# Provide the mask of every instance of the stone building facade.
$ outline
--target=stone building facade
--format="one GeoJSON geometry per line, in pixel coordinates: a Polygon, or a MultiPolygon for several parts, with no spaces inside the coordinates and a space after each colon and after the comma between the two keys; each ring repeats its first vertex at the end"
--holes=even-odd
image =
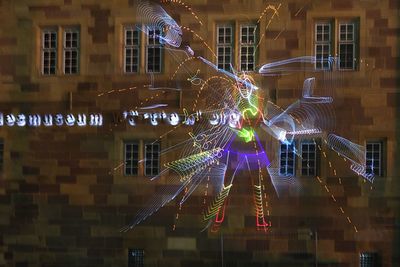
{"type": "MultiPolygon", "coordinates": [[[[259,21],[259,48],[255,65],[260,66],[271,61],[316,54],[316,25],[329,25],[329,54],[341,54],[342,22],[354,22],[351,69],[341,70],[334,90],[336,123],[336,133],[360,145],[379,144],[380,173],[372,185],[350,171],[346,162],[329,149],[319,151],[319,177],[298,177],[304,189],[289,191],[277,198],[272,189],[268,191],[269,214],[265,217],[272,224],[266,233],[256,229],[252,202],[251,185],[244,173],[236,180],[231,192],[225,220],[218,231],[201,231],[202,193],[197,191],[180,210],[177,202],[171,202],[132,230],[125,233],[118,232],[146,202],[147,198],[160,190],[145,177],[146,167],[139,162],[136,175],[124,175],[124,144],[133,139],[138,145],[138,152],[143,158],[145,142],[156,140],[172,128],[167,125],[153,126],[144,124],[131,128],[121,117],[123,111],[159,103],[168,104],[166,111],[179,111],[192,106],[200,87],[190,82],[189,76],[175,71],[180,63],[171,53],[163,50],[159,73],[150,75],[145,34],[139,31],[137,73],[126,74],[125,26],[139,24],[135,0],[94,1],[64,0],[9,1],[2,0],[0,4],[0,79],[1,83],[0,110],[3,114],[103,114],[103,125],[99,127],[33,127],[1,126],[0,225],[0,266],[141,266],[139,256],[144,252],[144,266],[318,266],[359,266],[361,253],[373,253],[377,266],[400,266],[400,167],[399,126],[400,98],[400,8],[398,0],[321,0],[309,1],[213,0],[161,1],[162,5],[183,28],[183,45],[189,45],[197,55],[212,59],[212,51],[217,49],[217,25],[228,24],[232,26],[232,64],[237,68],[240,64],[239,38],[241,25],[259,21]],[[180,87],[184,90],[149,90],[149,84],[161,87],[180,87]],[[44,32],[54,42],[45,47],[44,32]],[[136,258],[128,265],[128,255],[136,252],[136,258]],[[49,53],[45,64],[43,57],[45,52],[49,53]],[[64,43],[68,35],[72,43],[64,43]],[[269,5],[277,10],[275,16],[269,5]]],[[[306,74],[298,73],[290,76],[256,77],[256,81],[266,96],[279,106],[286,107],[301,96],[301,90],[306,74]]],[[[161,147],[166,148],[188,138],[187,130],[178,130],[160,140],[161,147]]],[[[193,65],[203,80],[215,74],[212,69],[194,60],[193,65]]],[[[278,153],[279,149],[272,145],[268,153],[278,153]]],[[[296,160],[296,173],[301,173],[300,161],[296,160]]],[[[179,157],[179,151],[167,157],[179,157]]],[[[171,159],[161,156],[161,163],[171,159]]]]}

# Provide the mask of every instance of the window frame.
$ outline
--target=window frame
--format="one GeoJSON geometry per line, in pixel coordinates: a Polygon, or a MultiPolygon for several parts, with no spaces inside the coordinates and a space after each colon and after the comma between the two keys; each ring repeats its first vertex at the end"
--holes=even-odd
{"type": "MultiPolygon", "coordinates": [[[[52,76],[57,74],[58,56],[58,31],[56,28],[46,27],[47,28],[42,28],[40,31],[41,40],[40,49],[41,59],[40,72],[42,76],[52,76]],[[45,59],[45,55],[44,57],[45,52],[49,52],[49,53],[53,52],[55,54],[54,65],[54,73],[45,73],[45,65],[44,63],[45,59]],[[55,47],[47,48],[45,46],[45,36],[47,33],[51,35],[53,32],[55,35],[55,47]]],[[[49,69],[51,69],[51,63],[49,63],[49,69]]],[[[49,59],[51,60],[51,55],[49,59]]],[[[51,41],[50,39],[50,43],[51,45],[51,41]]]]}
{"type": "Polygon", "coordinates": [[[355,29],[356,31],[356,26],[355,22],[351,21],[342,20],[337,23],[338,24],[338,28],[337,32],[338,36],[337,41],[338,39],[338,45],[337,49],[339,57],[339,66],[338,66],[340,70],[348,70],[350,71],[355,70],[357,57],[356,56],[356,34],[355,29]],[[342,54],[340,53],[341,49],[341,45],[353,45],[352,54],[353,54],[352,67],[350,68],[345,67],[341,67],[341,62],[342,62],[340,58],[342,54]],[[352,25],[353,29],[352,34],[353,39],[351,40],[342,40],[341,35],[342,35],[341,28],[342,25],[346,25],[346,39],[347,39],[347,33],[348,35],[347,29],[348,25],[352,25]]]}
{"type": "Polygon", "coordinates": [[[161,146],[160,142],[156,142],[152,141],[153,142],[148,141],[146,143],[145,141],[143,145],[144,155],[144,176],[155,176],[159,174],[160,172],[160,162],[161,150],[161,146]],[[157,145],[158,147],[156,163],[157,161],[157,167],[154,167],[153,163],[154,159],[153,160],[154,146],[157,145]],[[151,146],[151,151],[152,157],[150,160],[147,157],[147,146],[151,146]],[[151,169],[150,173],[147,172],[148,168],[147,167],[147,162],[150,161],[151,166],[150,169],[151,169]],[[152,171],[155,169],[157,169],[156,173],[152,171]]]}
{"type": "Polygon", "coordinates": [[[360,252],[359,257],[359,266],[362,267],[371,267],[375,266],[380,265],[377,259],[379,256],[377,252],[360,252]]]}
{"type": "Polygon", "coordinates": [[[383,177],[384,175],[384,142],[380,140],[368,140],[366,141],[365,152],[365,170],[366,174],[372,174],[379,177],[383,177]],[[373,169],[374,155],[374,146],[379,144],[379,148],[378,152],[379,156],[378,162],[379,160],[379,165],[378,174],[373,173],[374,167],[373,169]],[[369,152],[368,149],[368,145],[372,145],[373,149],[372,150],[372,155],[370,159],[368,157],[367,158],[369,152]],[[368,162],[370,160],[372,161],[372,168],[367,168],[369,167],[368,162]],[[371,169],[372,173],[367,170],[371,169]]]}
{"type": "MultiPolygon", "coordinates": [[[[333,27],[334,29],[332,21],[324,21],[320,20],[315,22],[314,27],[314,54],[316,59],[315,68],[317,70],[328,70],[330,69],[328,60],[327,62],[328,66],[324,67],[325,62],[321,61],[321,67],[317,67],[317,62],[318,64],[317,57],[317,46],[320,45],[325,46],[323,45],[328,45],[328,56],[327,61],[332,54],[332,48],[335,48],[332,44],[334,40],[333,27]],[[327,26],[329,27],[328,32],[329,36],[328,40],[326,40],[318,41],[317,36],[318,38],[318,29],[317,31],[318,26],[327,26]]],[[[326,34],[323,30],[322,35],[326,34]]],[[[323,51],[323,47],[322,50],[323,51]]]]}
{"type": "MultiPolygon", "coordinates": [[[[145,25],[146,35],[146,45],[145,50],[146,48],[145,55],[145,65],[146,73],[157,74],[161,74],[163,71],[163,45],[160,39],[160,38],[163,34],[163,29],[160,27],[147,25],[146,27],[145,25]],[[149,49],[157,49],[157,47],[160,51],[159,67],[159,71],[154,71],[154,67],[153,66],[153,71],[149,71],[149,49]],[[158,44],[149,44],[150,38],[149,30],[153,30],[155,31],[159,30],[160,32],[158,39],[159,39],[158,44]]],[[[157,38],[152,38],[155,39],[157,38]]]]}
{"type": "Polygon", "coordinates": [[[279,142],[279,175],[282,176],[295,176],[296,174],[296,155],[295,151],[296,147],[294,140],[291,144],[279,142]],[[285,162],[285,170],[284,174],[281,170],[282,170],[282,152],[283,154],[282,147],[284,144],[286,147],[285,151],[286,155],[285,162]],[[293,156],[293,160],[292,158],[293,163],[292,170],[293,168],[293,173],[288,173],[289,166],[288,163],[289,159],[288,156],[290,152],[293,156]],[[290,147],[292,147],[292,151],[289,150],[290,147]]]}
{"type": "Polygon", "coordinates": [[[47,77],[68,76],[79,75],[81,70],[81,34],[80,25],[63,26],[57,25],[43,25],[45,26],[40,26],[37,32],[38,36],[40,36],[39,53],[35,57],[35,61],[40,63],[36,65],[39,75],[42,77],[47,77]],[[51,51],[55,54],[54,65],[54,73],[45,73],[44,58],[44,51],[51,51]],[[51,32],[55,33],[55,47],[50,49],[45,48],[44,41],[46,33],[51,33],[51,32]],[[67,46],[67,39],[66,37],[68,33],[72,34],[76,33],[76,39],[71,39],[71,46],[67,46]],[[71,52],[70,65],[70,71],[66,71],[67,52],[71,52]],[[75,52],[77,56],[71,56],[75,52]],[[76,46],[73,45],[75,40],[76,42],[76,46]],[[75,61],[75,65],[72,65],[73,61],[75,61]],[[76,69],[74,72],[71,70],[76,69]]]}
{"type": "Polygon", "coordinates": [[[314,140],[305,140],[300,143],[301,163],[301,168],[300,173],[301,171],[301,176],[306,177],[313,177],[319,174],[317,172],[318,170],[318,166],[317,145],[318,145],[316,141],[314,140]],[[304,161],[304,151],[303,146],[305,145],[309,146],[308,147],[307,151],[309,156],[310,151],[309,148],[310,145],[314,145],[314,151],[313,149],[314,155],[314,165],[313,169],[314,173],[312,174],[310,174],[310,166],[306,166],[304,167],[304,165],[303,165],[305,161],[307,162],[307,165],[309,165],[310,158],[311,157],[307,156],[307,160],[305,160],[304,161]],[[305,174],[303,173],[304,168],[305,169],[307,170],[307,173],[305,174]]]}
{"type": "Polygon", "coordinates": [[[259,28],[257,24],[253,23],[241,23],[239,26],[239,46],[238,44],[239,50],[239,68],[238,68],[240,71],[251,72],[255,71],[256,67],[256,47],[258,40],[258,30],[259,28]],[[248,62],[248,57],[249,55],[247,50],[246,57],[247,55],[246,62],[246,68],[244,71],[242,68],[242,48],[245,48],[243,47],[249,48],[253,48],[253,56],[252,54],[253,60],[253,67],[252,69],[248,69],[249,61],[248,62]],[[250,31],[249,28],[253,26],[253,43],[249,42],[243,42],[242,35],[242,30],[243,28],[247,28],[248,32],[247,40],[251,36],[249,35],[250,31]]]}
{"type": "MultiPolygon", "coordinates": [[[[138,74],[140,71],[140,62],[141,44],[142,40],[141,35],[141,30],[138,28],[142,26],[140,26],[135,24],[129,24],[131,25],[127,25],[123,26],[123,41],[124,39],[123,48],[123,73],[126,74],[138,74]],[[127,71],[127,49],[137,50],[137,67],[136,71],[127,71]],[[127,31],[132,29],[132,33],[137,32],[137,44],[133,44],[129,45],[127,43],[127,31]]],[[[131,70],[134,65],[132,63],[131,70]]],[[[134,40],[133,36],[131,40],[134,40]]],[[[132,58],[133,60],[133,55],[132,58]]]]}
{"type": "Polygon", "coordinates": [[[145,253],[144,249],[129,249],[128,252],[128,267],[143,267],[144,265],[144,261],[145,253]]]}
{"type": "Polygon", "coordinates": [[[234,51],[235,37],[235,33],[234,35],[235,28],[233,23],[217,23],[216,26],[216,45],[217,51],[216,55],[217,57],[216,64],[218,68],[226,71],[231,72],[231,68],[234,64],[234,51]],[[219,51],[222,47],[224,51],[222,64],[223,68],[220,68],[220,63],[219,58],[220,54],[219,51]],[[226,52],[226,48],[230,48],[230,62],[228,63],[225,62],[226,55],[225,50],[226,52]],[[230,42],[226,42],[226,29],[230,29],[231,32],[230,37],[230,42]],[[223,38],[224,42],[221,43],[219,40],[220,38],[220,28],[224,30],[224,34],[222,38],[223,38]],[[229,70],[224,68],[229,65],[229,70]]]}
{"type": "MultiPolygon", "coordinates": [[[[140,171],[140,142],[136,140],[127,140],[123,142],[123,146],[124,166],[124,176],[138,176],[140,172],[139,169],[140,171]],[[132,173],[127,173],[127,149],[127,145],[136,145],[137,149],[136,155],[137,153],[137,159],[133,158],[133,155],[131,156],[132,158],[130,161],[132,162],[136,161],[136,169],[136,173],[130,172],[132,173]]],[[[130,167],[132,171],[135,167],[130,167]]],[[[131,151],[132,155],[134,153],[131,151]]]]}
{"type": "Polygon", "coordinates": [[[345,72],[348,71],[359,71],[360,49],[359,39],[360,33],[360,17],[340,17],[319,18],[313,19],[313,38],[312,43],[314,56],[317,60],[317,47],[319,45],[330,45],[330,54],[338,59],[334,65],[327,68],[319,68],[317,65],[317,61],[314,65],[314,70],[332,70],[333,67],[337,70],[345,72]],[[340,47],[345,44],[353,44],[353,49],[352,51],[353,55],[352,68],[341,67],[340,58],[341,58],[340,47]],[[330,25],[330,42],[326,41],[317,41],[317,26],[323,24],[330,25]],[[340,37],[340,25],[349,25],[353,25],[353,41],[342,41],[340,37]]]}
{"type": "Polygon", "coordinates": [[[66,75],[74,75],[79,74],[80,70],[80,32],[79,28],[75,27],[66,27],[62,29],[63,37],[62,44],[63,44],[62,49],[62,53],[63,59],[62,57],[63,67],[63,74],[66,75]],[[76,42],[76,47],[72,46],[73,39],[71,39],[71,47],[67,47],[66,42],[67,44],[67,35],[68,33],[72,34],[76,33],[77,37],[76,42]],[[67,52],[71,52],[71,63],[70,69],[71,72],[66,73],[66,62],[67,58],[66,55],[67,52]],[[72,72],[73,67],[72,62],[73,59],[72,54],[74,52],[76,52],[76,71],[72,72]]]}

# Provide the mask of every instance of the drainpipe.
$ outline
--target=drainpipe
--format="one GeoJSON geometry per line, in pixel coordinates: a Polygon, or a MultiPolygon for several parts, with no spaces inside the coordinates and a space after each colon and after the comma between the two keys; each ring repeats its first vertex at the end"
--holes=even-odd
{"type": "Polygon", "coordinates": [[[315,232],[315,267],[318,267],[318,233],[316,229],[315,232]]]}
{"type": "Polygon", "coordinates": [[[221,231],[220,239],[221,243],[220,241],[221,247],[221,267],[224,267],[224,254],[223,252],[224,248],[223,239],[223,235],[221,231]]]}

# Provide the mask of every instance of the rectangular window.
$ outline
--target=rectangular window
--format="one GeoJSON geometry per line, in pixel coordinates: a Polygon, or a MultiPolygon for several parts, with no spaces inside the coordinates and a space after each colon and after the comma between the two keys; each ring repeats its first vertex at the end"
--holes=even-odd
{"type": "Polygon", "coordinates": [[[127,73],[137,73],[139,68],[139,64],[140,42],[140,32],[137,27],[138,26],[128,26],[124,28],[124,72],[127,73]]]}
{"type": "Polygon", "coordinates": [[[217,65],[219,69],[222,69],[227,71],[231,71],[232,58],[233,48],[233,27],[230,25],[217,25],[217,65]]]}
{"type": "Polygon", "coordinates": [[[382,142],[367,142],[366,147],[366,173],[369,174],[373,174],[377,176],[382,176],[382,146],[382,142]]]}
{"type": "Polygon", "coordinates": [[[290,175],[294,175],[295,173],[295,148],[294,143],[289,144],[285,143],[281,143],[280,146],[280,175],[288,176],[290,175]]]}
{"type": "Polygon", "coordinates": [[[139,152],[139,143],[137,142],[127,142],[125,143],[124,144],[124,159],[125,165],[124,170],[124,174],[128,176],[131,175],[137,175],[138,173],[139,152]]]}
{"type": "Polygon", "coordinates": [[[146,143],[145,146],[145,175],[148,176],[152,176],[157,175],[159,174],[160,160],[160,144],[156,142],[157,143],[146,143]]]}
{"type": "Polygon", "coordinates": [[[41,50],[41,73],[44,75],[51,75],[56,74],[57,56],[57,32],[58,31],[54,30],[47,29],[42,31],[42,35],[41,50]]]}
{"type": "Polygon", "coordinates": [[[254,71],[255,67],[255,60],[256,38],[256,29],[257,29],[256,25],[241,25],[240,28],[240,70],[243,71],[254,71]]]}
{"type": "Polygon", "coordinates": [[[314,46],[316,63],[315,64],[315,68],[321,70],[331,69],[332,67],[330,57],[335,57],[335,67],[340,70],[357,70],[357,63],[359,55],[359,46],[358,42],[359,30],[359,26],[358,19],[344,20],[334,18],[324,22],[317,22],[315,25],[315,31],[314,46]]]}
{"type": "Polygon", "coordinates": [[[142,249],[129,249],[128,260],[128,267],[143,267],[144,265],[144,250],[142,249]]]}
{"type": "Polygon", "coordinates": [[[160,39],[162,32],[161,28],[155,27],[147,27],[147,36],[146,59],[146,68],[147,72],[152,73],[160,73],[161,71],[161,65],[162,63],[161,59],[162,53],[161,48],[162,50],[162,45],[160,39]]]}
{"type": "Polygon", "coordinates": [[[354,30],[355,26],[354,23],[340,23],[339,26],[339,42],[338,46],[339,50],[339,67],[340,69],[349,70],[354,70],[355,68],[355,38],[354,30]]]}
{"type": "Polygon", "coordinates": [[[378,260],[378,254],[374,252],[362,252],[361,254],[360,252],[359,262],[359,266],[362,267],[368,267],[381,266],[380,262],[378,260]]]}
{"type": "Polygon", "coordinates": [[[0,171],[3,171],[4,161],[4,141],[2,140],[0,140],[0,171]]]}
{"type": "Polygon", "coordinates": [[[65,28],[64,33],[63,52],[64,74],[77,74],[79,69],[79,31],[76,29],[66,29],[65,28]]]}
{"type": "Polygon", "coordinates": [[[315,26],[315,46],[316,66],[315,64],[316,69],[322,70],[325,69],[329,69],[329,58],[331,54],[331,40],[332,42],[331,33],[331,24],[327,22],[323,22],[325,23],[317,23],[315,26]]]}
{"type": "Polygon", "coordinates": [[[302,158],[301,162],[302,162],[301,170],[302,176],[312,176],[316,175],[316,143],[313,141],[306,141],[301,143],[301,152],[302,158]]]}

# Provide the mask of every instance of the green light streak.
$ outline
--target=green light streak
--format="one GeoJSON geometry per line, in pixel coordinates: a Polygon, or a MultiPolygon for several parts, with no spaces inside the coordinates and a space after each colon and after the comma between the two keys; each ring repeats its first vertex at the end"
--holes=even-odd
{"type": "Polygon", "coordinates": [[[254,130],[252,128],[248,129],[244,128],[238,131],[238,136],[244,139],[245,142],[247,143],[253,140],[254,140],[254,130]]]}

